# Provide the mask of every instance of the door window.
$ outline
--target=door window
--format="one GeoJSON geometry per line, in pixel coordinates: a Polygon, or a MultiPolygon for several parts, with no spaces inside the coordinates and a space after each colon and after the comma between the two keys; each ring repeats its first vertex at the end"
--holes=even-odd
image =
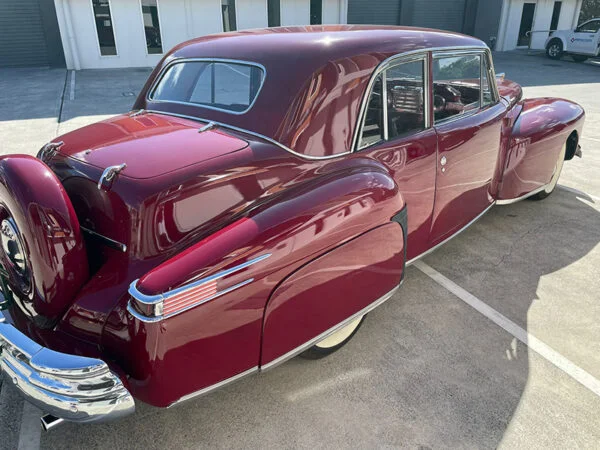
{"type": "Polygon", "coordinates": [[[534,3],[524,3],[523,6],[522,15],[520,24],[519,31],[517,46],[528,46],[530,41],[530,37],[528,33],[532,30],[534,16],[536,4],[534,3]]]}
{"type": "MultiPolygon", "coordinates": [[[[480,109],[481,80],[481,55],[465,55],[461,56],[435,57],[433,67],[434,119],[436,123],[449,118],[465,114],[480,109]]],[[[489,92],[488,99],[491,95],[491,83],[487,76],[483,89],[489,92]]]]}
{"type": "Polygon", "coordinates": [[[581,25],[581,26],[576,29],[576,32],[592,33],[596,33],[600,28],[600,20],[593,20],[595,21],[590,21],[581,25]]]}
{"type": "Polygon", "coordinates": [[[425,62],[423,58],[413,61],[391,65],[375,78],[371,90],[362,122],[358,148],[362,149],[374,144],[383,140],[392,140],[397,137],[426,128],[425,111],[426,99],[424,78],[425,70],[425,62]]]}

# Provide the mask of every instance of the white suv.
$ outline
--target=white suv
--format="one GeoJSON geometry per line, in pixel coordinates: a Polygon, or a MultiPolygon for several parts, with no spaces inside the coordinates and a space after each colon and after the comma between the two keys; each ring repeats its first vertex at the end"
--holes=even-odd
{"type": "Polygon", "coordinates": [[[580,25],[574,30],[560,30],[551,32],[545,44],[546,53],[549,58],[556,59],[560,59],[564,53],[569,53],[575,61],[582,62],[591,57],[599,56],[600,48],[600,18],[596,18],[588,21],[580,25]]]}

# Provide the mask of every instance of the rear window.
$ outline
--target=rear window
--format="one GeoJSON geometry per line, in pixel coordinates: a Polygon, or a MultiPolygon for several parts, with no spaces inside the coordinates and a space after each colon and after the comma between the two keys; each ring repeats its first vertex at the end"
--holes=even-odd
{"type": "Polygon", "coordinates": [[[171,65],[153,90],[150,99],[154,101],[172,102],[192,104],[234,113],[244,113],[252,106],[261,88],[265,76],[263,68],[249,63],[218,61],[184,61],[171,65]]]}

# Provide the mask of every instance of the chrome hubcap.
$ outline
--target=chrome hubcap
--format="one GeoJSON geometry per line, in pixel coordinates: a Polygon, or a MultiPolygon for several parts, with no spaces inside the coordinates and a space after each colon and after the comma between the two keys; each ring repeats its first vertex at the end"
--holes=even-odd
{"type": "Polygon", "coordinates": [[[0,239],[3,250],[7,257],[10,264],[19,275],[25,275],[27,267],[25,261],[24,247],[18,233],[16,225],[12,218],[4,219],[0,226],[0,239]]]}
{"type": "Polygon", "coordinates": [[[317,347],[326,349],[334,347],[340,344],[346,340],[356,329],[359,325],[361,321],[363,316],[361,316],[351,322],[347,325],[336,331],[321,341],[314,345],[317,347]]]}

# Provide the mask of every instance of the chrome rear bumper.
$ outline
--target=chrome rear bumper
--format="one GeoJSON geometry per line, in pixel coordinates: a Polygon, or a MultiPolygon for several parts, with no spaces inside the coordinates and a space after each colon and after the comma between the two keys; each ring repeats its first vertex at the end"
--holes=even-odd
{"type": "Polygon", "coordinates": [[[27,400],[45,412],[68,421],[79,422],[96,422],[115,419],[131,413],[135,410],[134,400],[117,375],[110,371],[106,363],[101,360],[55,352],[36,343],[4,320],[0,311],[0,372],[4,375],[6,382],[11,382],[27,400]]]}

